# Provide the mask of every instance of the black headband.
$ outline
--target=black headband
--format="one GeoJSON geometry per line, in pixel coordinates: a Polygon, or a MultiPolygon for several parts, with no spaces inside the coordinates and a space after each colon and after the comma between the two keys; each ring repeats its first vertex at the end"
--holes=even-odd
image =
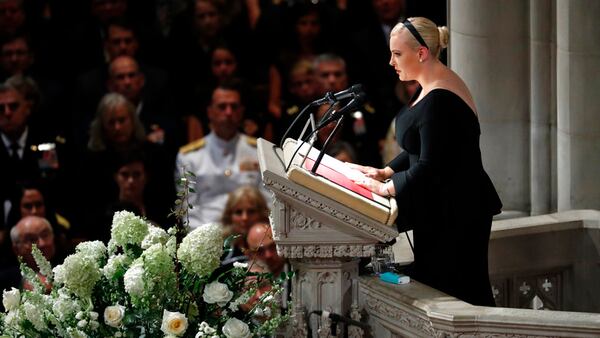
{"type": "Polygon", "coordinates": [[[428,49],[430,49],[429,48],[418,31],[417,30],[408,19],[404,21],[403,20],[403,25],[409,30],[414,37],[419,43],[422,46],[428,49]]]}

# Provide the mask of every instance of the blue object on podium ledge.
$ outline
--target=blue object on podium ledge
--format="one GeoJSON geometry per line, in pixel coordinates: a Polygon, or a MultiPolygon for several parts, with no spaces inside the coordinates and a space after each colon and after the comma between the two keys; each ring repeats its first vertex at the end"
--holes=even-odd
{"type": "Polygon", "coordinates": [[[380,280],[381,280],[388,283],[397,284],[406,284],[410,282],[410,277],[406,275],[392,272],[385,272],[380,275],[380,280]]]}

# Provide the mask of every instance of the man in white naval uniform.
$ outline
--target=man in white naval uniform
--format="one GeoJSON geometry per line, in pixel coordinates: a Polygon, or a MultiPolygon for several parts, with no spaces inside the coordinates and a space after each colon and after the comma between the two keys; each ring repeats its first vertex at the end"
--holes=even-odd
{"type": "Polygon", "coordinates": [[[190,193],[190,201],[194,208],[189,211],[189,227],[193,229],[207,222],[219,222],[229,193],[242,185],[248,185],[261,186],[261,178],[259,172],[255,139],[239,132],[243,117],[244,110],[239,92],[236,88],[222,85],[217,87],[213,92],[211,102],[207,108],[207,116],[210,123],[211,132],[205,137],[180,148],[176,161],[176,178],[180,178],[183,170],[193,172],[196,176],[195,193],[190,193]]]}

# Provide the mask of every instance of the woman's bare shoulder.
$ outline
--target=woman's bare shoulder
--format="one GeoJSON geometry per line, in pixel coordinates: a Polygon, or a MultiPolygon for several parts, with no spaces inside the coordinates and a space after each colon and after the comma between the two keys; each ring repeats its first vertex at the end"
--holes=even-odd
{"type": "Polygon", "coordinates": [[[472,96],[468,88],[464,82],[459,76],[452,72],[453,75],[445,79],[440,81],[434,88],[444,89],[453,93],[462,99],[473,111],[477,116],[477,110],[472,96]]]}

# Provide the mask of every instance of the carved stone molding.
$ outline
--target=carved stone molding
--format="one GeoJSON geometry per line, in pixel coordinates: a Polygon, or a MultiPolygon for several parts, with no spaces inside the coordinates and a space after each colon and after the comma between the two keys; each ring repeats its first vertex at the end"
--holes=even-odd
{"type": "MultiPolygon", "coordinates": [[[[351,326],[348,326],[348,337],[351,338],[361,338],[364,336],[364,332],[362,328],[353,325],[349,325],[351,326]]],[[[352,303],[351,308],[350,316],[352,320],[359,321],[359,323],[361,319],[361,315],[359,311],[359,307],[356,303],[352,303]]]]}
{"type": "Polygon", "coordinates": [[[337,281],[338,276],[337,272],[334,272],[329,271],[325,272],[319,272],[317,275],[317,280],[319,284],[333,284],[337,281]]]}
{"type": "Polygon", "coordinates": [[[305,309],[300,305],[296,304],[293,308],[293,312],[290,317],[291,331],[291,338],[304,338],[308,337],[307,325],[305,321],[305,309]]]}
{"type": "Polygon", "coordinates": [[[438,337],[438,331],[433,328],[430,321],[417,317],[397,307],[392,306],[380,300],[372,297],[375,295],[364,295],[368,298],[365,303],[369,311],[375,313],[380,316],[389,318],[394,320],[397,327],[409,327],[414,330],[419,331],[423,336],[434,337],[438,337]]]}
{"type": "Polygon", "coordinates": [[[320,210],[322,212],[332,216],[345,223],[351,224],[358,229],[371,235],[377,238],[381,241],[386,242],[393,240],[395,237],[394,231],[391,227],[389,233],[384,232],[356,219],[356,218],[341,212],[333,208],[308,196],[290,188],[272,180],[267,177],[263,177],[263,183],[267,186],[291,197],[296,200],[300,201],[313,207],[320,210]]]}
{"type": "MultiPolygon", "coordinates": [[[[438,329],[434,328],[430,321],[416,316],[397,307],[386,303],[387,302],[374,298],[376,296],[372,294],[365,294],[366,299],[365,304],[368,312],[376,314],[381,317],[393,320],[395,326],[406,329],[410,328],[412,332],[417,331],[419,336],[429,337],[446,338],[472,337],[476,334],[472,331],[453,331],[438,329]]],[[[505,337],[512,338],[531,338],[550,337],[546,335],[513,334],[511,333],[496,333],[477,331],[476,337],[495,338],[505,337]]]]}
{"type": "Polygon", "coordinates": [[[307,229],[314,230],[319,229],[323,226],[321,223],[311,218],[306,216],[302,213],[292,208],[290,215],[290,222],[291,228],[295,228],[305,230],[309,230],[307,229]]]}
{"type": "Polygon", "coordinates": [[[277,246],[279,256],[280,255],[289,259],[312,258],[322,258],[345,257],[372,257],[375,253],[375,245],[371,244],[367,245],[318,245],[301,245],[279,244],[277,246]]]}

